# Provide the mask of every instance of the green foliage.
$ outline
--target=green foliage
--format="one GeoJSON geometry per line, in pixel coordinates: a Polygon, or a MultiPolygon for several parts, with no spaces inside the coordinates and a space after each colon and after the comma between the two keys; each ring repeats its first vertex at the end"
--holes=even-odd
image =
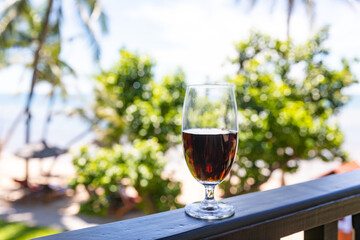
{"type": "Polygon", "coordinates": [[[163,179],[161,175],[165,163],[161,147],[155,138],[148,140],[135,140],[133,146],[114,145],[111,149],[107,148],[103,148],[93,153],[86,147],[82,148],[80,152],[74,159],[74,165],[78,174],[77,178],[72,181],[72,187],[75,188],[81,184],[85,186],[90,196],[89,201],[82,205],[81,212],[105,215],[110,205],[109,197],[118,195],[122,188],[130,186],[134,187],[138,192],[142,200],[138,206],[147,213],[151,213],[168,210],[179,206],[175,198],[180,192],[180,187],[179,183],[170,182],[170,179],[163,179]]]}
{"type": "MultiPolygon", "coordinates": [[[[13,64],[20,64],[29,69],[36,69],[37,77],[36,82],[42,81],[47,83],[54,88],[59,89],[65,98],[67,93],[62,77],[69,74],[75,75],[74,71],[61,56],[61,50],[68,42],[69,36],[64,37],[61,28],[65,19],[69,17],[63,15],[63,5],[54,3],[49,6],[49,1],[37,1],[36,4],[32,1],[24,0],[6,2],[0,12],[0,70],[13,64]],[[40,44],[41,35],[44,27],[48,7],[50,7],[49,16],[49,20],[46,25],[47,30],[45,34],[44,41],[40,44]],[[39,48],[38,61],[34,67],[36,57],[38,48],[39,48]]],[[[74,7],[79,13],[79,17],[73,23],[80,24],[85,32],[95,56],[99,59],[100,50],[92,28],[97,25],[104,34],[107,28],[106,18],[97,0],[87,0],[85,1],[73,1],[74,7]],[[96,20],[94,17],[94,12],[96,12],[96,20]]],[[[76,33],[69,39],[73,40],[80,34],[76,33]]]]}
{"type": "Polygon", "coordinates": [[[123,136],[127,137],[126,141],[132,141],[136,139],[148,139],[156,137],[159,143],[165,150],[174,144],[180,142],[182,105],[185,93],[185,85],[183,72],[179,71],[172,76],[165,77],[161,83],[154,82],[151,70],[154,64],[147,56],[140,56],[121,49],[121,57],[119,61],[113,69],[103,73],[97,77],[98,85],[96,92],[95,114],[102,122],[97,129],[99,138],[99,142],[105,146],[110,146],[114,143],[121,141],[123,136]]]}
{"type": "Polygon", "coordinates": [[[36,238],[62,232],[61,230],[51,229],[52,228],[38,227],[31,227],[26,225],[26,224],[18,222],[7,222],[3,220],[0,219],[0,239],[5,240],[23,240],[36,238]]]}
{"type": "Polygon", "coordinates": [[[230,182],[223,185],[226,195],[237,194],[258,189],[259,185],[266,181],[274,170],[280,169],[284,172],[292,172],[296,171],[300,159],[320,158],[327,162],[336,159],[346,160],[346,156],[340,149],[343,140],[343,136],[336,122],[331,118],[349,98],[340,91],[356,81],[348,61],[343,60],[341,68],[337,70],[331,69],[327,63],[328,50],[324,47],[324,43],[328,36],[328,29],[323,29],[313,39],[302,45],[295,45],[291,40],[284,42],[253,32],[248,40],[235,45],[239,57],[233,62],[239,64],[239,73],[228,81],[236,85],[236,93],[240,122],[239,135],[238,160],[234,165],[230,182]]]}
{"type": "Polygon", "coordinates": [[[171,76],[164,77],[162,82],[158,83],[153,80],[152,70],[154,63],[149,57],[131,53],[125,50],[120,50],[121,57],[117,64],[109,71],[105,71],[97,77],[97,86],[95,92],[96,100],[93,109],[96,118],[90,121],[98,123],[94,126],[96,131],[98,143],[105,147],[92,154],[87,149],[83,149],[81,154],[73,160],[79,177],[75,178],[72,184],[74,188],[80,184],[86,187],[90,195],[90,200],[82,205],[82,211],[105,215],[109,206],[109,197],[118,194],[119,188],[130,186],[135,188],[142,200],[138,205],[148,213],[168,210],[179,206],[176,201],[176,197],[180,194],[180,185],[161,175],[164,169],[163,154],[168,148],[180,142],[181,136],[181,115],[185,92],[184,74],[180,71],[171,76]],[[104,189],[101,191],[95,191],[100,188],[104,189]]]}

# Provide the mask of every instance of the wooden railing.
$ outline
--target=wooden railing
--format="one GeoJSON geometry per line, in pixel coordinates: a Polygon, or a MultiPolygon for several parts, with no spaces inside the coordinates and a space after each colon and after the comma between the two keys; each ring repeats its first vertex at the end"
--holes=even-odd
{"type": "Polygon", "coordinates": [[[102,239],[210,239],[274,240],[301,231],[305,231],[304,236],[305,240],[337,240],[337,220],[349,215],[353,215],[353,225],[356,232],[356,240],[360,240],[360,191],[360,169],[342,174],[334,175],[311,181],[267,191],[251,193],[223,200],[235,206],[236,212],[234,216],[225,220],[213,221],[202,221],[187,216],[182,209],[175,210],[97,226],[58,234],[40,238],[45,240],[66,239],[85,239],[89,240],[102,239]]]}

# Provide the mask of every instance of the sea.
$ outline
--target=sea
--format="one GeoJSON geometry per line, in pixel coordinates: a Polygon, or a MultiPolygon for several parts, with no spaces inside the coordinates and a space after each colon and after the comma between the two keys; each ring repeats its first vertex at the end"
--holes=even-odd
{"type": "MultiPolygon", "coordinates": [[[[91,142],[95,136],[91,131],[79,138],[78,137],[88,130],[91,126],[87,121],[80,117],[75,115],[69,115],[75,108],[84,108],[91,113],[91,105],[93,98],[91,95],[80,95],[68,96],[67,100],[63,100],[60,96],[56,96],[53,108],[53,115],[51,121],[44,136],[44,130],[49,102],[48,96],[39,94],[34,96],[31,108],[32,115],[31,128],[31,142],[37,142],[45,139],[48,144],[64,148],[68,148],[70,144],[77,146],[91,142]]],[[[352,95],[349,102],[337,113],[335,120],[338,121],[345,138],[343,149],[348,152],[350,158],[360,163],[360,95],[352,95]]],[[[27,94],[0,94],[0,140],[3,140],[13,122],[19,114],[23,111],[25,105],[27,94]]],[[[14,153],[25,145],[25,118],[23,117],[3,150],[7,152],[14,153]]]]}
{"type": "MultiPolygon", "coordinates": [[[[89,122],[74,113],[74,109],[87,109],[89,112],[92,101],[92,95],[85,95],[69,96],[65,99],[60,96],[55,96],[54,102],[51,108],[52,115],[50,123],[46,124],[48,116],[49,102],[49,97],[46,95],[35,94],[31,106],[32,119],[31,120],[31,127],[30,142],[35,143],[44,140],[50,145],[62,148],[68,148],[74,145],[78,146],[84,144],[91,142],[95,135],[89,130],[91,126],[89,122]]],[[[28,94],[0,94],[0,139],[4,140],[16,118],[23,112],[28,94]]],[[[6,144],[3,150],[10,153],[15,153],[25,145],[25,124],[26,118],[23,116],[21,120],[17,125],[9,140],[6,144]]]]}

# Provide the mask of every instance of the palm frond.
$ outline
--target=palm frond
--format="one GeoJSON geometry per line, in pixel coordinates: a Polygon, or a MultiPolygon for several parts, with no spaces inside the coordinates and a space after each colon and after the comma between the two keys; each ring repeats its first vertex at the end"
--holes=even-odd
{"type": "Polygon", "coordinates": [[[97,61],[100,57],[100,50],[99,41],[93,28],[93,24],[98,21],[102,33],[107,33],[108,30],[107,25],[107,18],[103,11],[101,6],[99,0],[77,0],[76,5],[80,19],[87,33],[87,37],[90,43],[93,48],[94,57],[97,61]]]}
{"type": "Polygon", "coordinates": [[[6,60],[6,53],[4,51],[0,50],[0,70],[3,68],[7,67],[11,64],[7,61],[6,60]]]}
{"type": "Polygon", "coordinates": [[[61,69],[64,74],[76,76],[77,75],[74,69],[68,64],[66,62],[59,59],[58,59],[57,63],[61,69]]]}
{"type": "Polygon", "coordinates": [[[28,4],[26,0],[14,0],[10,1],[7,1],[7,5],[4,10],[0,18],[0,35],[7,29],[8,25],[24,11],[25,8],[26,10],[27,4],[28,4]]]}
{"type": "Polygon", "coordinates": [[[358,13],[360,10],[360,4],[357,2],[360,2],[360,0],[356,1],[357,0],[349,0],[347,1],[354,11],[358,13]]]}
{"type": "Polygon", "coordinates": [[[315,19],[315,4],[313,0],[303,0],[304,4],[305,4],[306,10],[307,13],[310,18],[310,28],[313,24],[315,19]]]}
{"type": "Polygon", "coordinates": [[[290,22],[293,11],[294,5],[294,0],[288,0],[287,16],[287,35],[289,39],[290,33],[290,22]]]}
{"type": "Polygon", "coordinates": [[[22,45],[23,46],[27,44],[28,37],[23,39],[24,36],[28,36],[28,34],[25,34],[24,29],[25,18],[29,11],[29,6],[26,0],[16,0],[11,2],[9,0],[7,5],[1,14],[0,21],[0,44],[1,48],[5,50],[12,47],[14,45],[18,47],[22,45]]]}
{"type": "MultiPolygon", "coordinates": [[[[100,47],[99,42],[92,28],[90,20],[90,15],[89,13],[83,5],[78,1],[76,5],[78,10],[78,14],[79,14],[81,21],[87,33],[87,36],[90,42],[91,47],[93,48],[94,58],[97,60],[101,59],[100,58],[100,47]]],[[[89,1],[84,1],[87,2],[89,1]]]]}
{"type": "MultiPolygon", "coordinates": [[[[32,8],[29,2],[25,0],[15,0],[13,1],[7,1],[7,5],[3,10],[1,14],[0,23],[0,44],[2,59],[3,62],[8,62],[4,65],[9,65],[14,62],[19,63],[24,63],[24,61],[21,62],[17,56],[19,51],[23,50],[26,52],[30,52],[33,47],[33,43],[37,36],[36,31],[32,30],[36,27],[36,21],[34,20],[37,17],[35,12],[32,8]]],[[[25,58],[19,58],[25,60],[25,58]]],[[[37,22],[38,26],[40,24],[37,22]]]]}
{"type": "Polygon", "coordinates": [[[102,9],[102,8],[99,1],[96,1],[95,6],[90,18],[91,18],[92,21],[99,21],[100,27],[101,30],[103,34],[109,33],[108,32],[108,19],[103,10],[102,9]]]}
{"type": "Polygon", "coordinates": [[[252,0],[250,1],[251,3],[251,7],[254,7],[256,5],[257,1],[258,0],[252,0]]]}

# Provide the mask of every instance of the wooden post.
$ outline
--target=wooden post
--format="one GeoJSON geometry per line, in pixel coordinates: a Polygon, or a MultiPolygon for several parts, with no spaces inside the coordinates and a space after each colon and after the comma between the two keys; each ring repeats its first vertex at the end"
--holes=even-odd
{"type": "Polygon", "coordinates": [[[355,240],[360,240],[360,213],[353,215],[352,218],[352,224],[355,231],[355,240]]]}
{"type": "Polygon", "coordinates": [[[337,221],[334,221],[334,222],[313,228],[304,232],[304,240],[337,240],[338,238],[338,234],[337,221]]]}

